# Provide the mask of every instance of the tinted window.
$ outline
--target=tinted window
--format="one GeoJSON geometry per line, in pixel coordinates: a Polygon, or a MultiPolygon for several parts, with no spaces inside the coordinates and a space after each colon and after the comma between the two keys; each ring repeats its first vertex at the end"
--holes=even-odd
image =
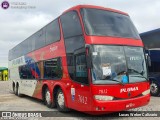
{"type": "Polygon", "coordinates": [[[21,79],[60,79],[62,76],[62,72],[61,59],[59,58],[54,58],[56,59],[45,60],[47,61],[42,61],[35,63],[33,63],[25,65],[19,67],[19,75],[21,79]]]}
{"type": "Polygon", "coordinates": [[[146,53],[149,54],[150,58],[150,60],[151,64],[148,66],[149,70],[149,72],[151,75],[152,77],[152,73],[156,72],[160,72],[160,68],[159,70],[160,66],[160,49],[158,48],[154,48],[156,49],[152,49],[146,50],[146,53]]]}
{"type": "Polygon", "coordinates": [[[88,35],[105,36],[109,36],[122,37],[131,38],[140,39],[139,36],[139,35],[132,22],[129,17],[129,16],[113,12],[103,10],[93,9],[82,9],[81,11],[86,32],[88,35]]]}
{"type": "Polygon", "coordinates": [[[74,56],[74,52],[75,52],[79,49],[83,47],[84,47],[84,40],[82,36],[76,36],[78,37],[73,37],[65,39],[65,44],[66,48],[67,58],[68,70],[70,74],[71,79],[73,79],[74,71],[74,58],[73,60],[74,56]]]}
{"type": "Polygon", "coordinates": [[[67,63],[69,74],[71,79],[74,79],[75,66],[74,61],[74,55],[75,51],[76,51],[81,48],[84,47],[85,43],[84,42],[84,37],[82,36],[82,32],[79,18],[77,12],[73,11],[69,12],[61,16],[61,20],[63,32],[65,44],[67,57],[67,63]]]}
{"type": "Polygon", "coordinates": [[[13,58],[13,59],[17,57],[18,57],[17,49],[18,51],[17,47],[17,45],[13,50],[13,56],[12,54],[13,58]]]}
{"type": "Polygon", "coordinates": [[[15,48],[14,48],[10,50],[9,53],[9,60],[11,60],[15,58],[17,56],[14,56],[14,54],[15,48]]]}
{"type": "Polygon", "coordinates": [[[10,49],[9,56],[9,60],[12,60],[16,58],[24,55],[30,52],[40,48],[51,43],[55,42],[59,40],[60,40],[60,30],[58,20],[59,19],[55,20],[49,24],[45,27],[40,30],[34,34],[18,45],[16,46],[11,50],[10,49]]]}
{"type": "Polygon", "coordinates": [[[20,56],[21,54],[21,46],[20,45],[16,46],[16,48],[14,50],[14,56],[15,54],[14,58],[16,58],[20,56]]]}
{"type": "Polygon", "coordinates": [[[20,79],[34,79],[34,74],[30,66],[28,65],[23,65],[25,66],[20,66],[19,69],[19,73],[20,79]]]}
{"type": "Polygon", "coordinates": [[[57,59],[52,59],[44,61],[44,78],[47,79],[60,79],[62,77],[62,73],[61,62],[60,58],[55,58],[57,59]]]}
{"type": "Polygon", "coordinates": [[[35,45],[35,49],[38,49],[44,46],[45,44],[45,33],[44,29],[42,29],[36,33],[35,36],[35,40],[36,38],[35,43],[36,41],[35,45]]]}
{"type": "Polygon", "coordinates": [[[86,59],[85,54],[79,54],[81,55],[77,55],[76,58],[76,70],[75,77],[76,75],[75,81],[82,83],[88,84],[87,72],[86,59]]]}
{"type": "Polygon", "coordinates": [[[19,48],[20,46],[19,50],[20,48],[20,53],[19,57],[28,53],[29,52],[28,49],[28,41],[26,40],[24,41],[21,43],[20,42],[19,48]]]}
{"type": "Polygon", "coordinates": [[[32,35],[29,39],[29,43],[31,46],[31,51],[34,51],[35,49],[36,39],[36,35],[32,35]]]}
{"type": "Polygon", "coordinates": [[[27,40],[28,44],[28,52],[31,52],[32,50],[32,39],[28,38],[27,40]]]}
{"type": "Polygon", "coordinates": [[[73,53],[80,48],[84,47],[85,42],[84,44],[84,38],[81,36],[76,36],[78,37],[73,37],[65,39],[66,52],[69,53],[73,53]]]}
{"type": "Polygon", "coordinates": [[[82,32],[79,18],[76,12],[74,11],[70,11],[72,12],[69,12],[61,16],[61,21],[63,29],[64,38],[72,37],[73,36],[82,35],[82,32]]]}
{"type": "Polygon", "coordinates": [[[60,40],[60,32],[58,20],[59,19],[55,20],[48,25],[46,27],[46,44],[49,44],[57,41],[60,40]]]}

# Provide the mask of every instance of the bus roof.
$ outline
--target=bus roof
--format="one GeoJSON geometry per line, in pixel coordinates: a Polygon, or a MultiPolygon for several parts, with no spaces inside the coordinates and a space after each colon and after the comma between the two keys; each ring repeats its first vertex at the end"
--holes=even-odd
{"type": "Polygon", "coordinates": [[[72,10],[74,10],[84,8],[93,8],[98,9],[105,10],[118,13],[126,15],[129,15],[127,13],[114,9],[102,7],[101,6],[89,5],[79,5],[75,6],[63,12],[63,14],[72,10]]]}
{"type": "Polygon", "coordinates": [[[150,49],[160,48],[160,43],[159,45],[160,41],[160,28],[157,29],[145,32],[140,34],[140,36],[144,44],[147,49],[152,50],[150,49]]]}
{"type": "Polygon", "coordinates": [[[147,35],[149,35],[155,33],[160,33],[160,28],[157,29],[148,31],[140,34],[141,37],[147,35]]]}
{"type": "Polygon", "coordinates": [[[0,71],[7,70],[9,69],[5,67],[0,67],[0,71]]]}
{"type": "Polygon", "coordinates": [[[122,14],[129,15],[127,13],[117,10],[109,8],[102,7],[98,6],[90,5],[78,5],[73,7],[72,7],[65,11],[59,16],[50,22],[48,23],[37,31],[35,32],[25,39],[9,50],[10,52],[12,50],[17,46],[29,38],[33,35],[37,33],[37,32],[41,30],[53,21],[58,18],[63,14],[72,10],[74,10],[84,8],[93,8],[105,10],[114,12],[122,14]]]}
{"type": "Polygon", "coordinates": [[[78,10],[82,8],[92,8],[104,10],[118,13],[123,14],[128,16],[128,14],[124,12],[117,10],[109,8],[101,7],[101,6],[87,5],[78,5],[73,7],[72,7],[65,11],[59,16],[50,22],[48,23],[40,29],[32,34],[28,37],[19,43],[11,49],[10,48],[9,53],[19,45],[23,42],[31,37],[39,31],[41,30],[52,22],[58,18],[62,15],[66,13],[67,12],[68,12],[72,10],[78,10]]]}

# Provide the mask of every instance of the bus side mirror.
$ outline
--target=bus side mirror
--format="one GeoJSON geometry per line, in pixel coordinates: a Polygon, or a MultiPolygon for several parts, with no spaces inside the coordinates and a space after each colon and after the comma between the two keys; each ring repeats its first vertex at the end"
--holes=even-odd
{"type": "Polygon", "coordinates": [[[85,44],[86,52],[86,57],[87,67],[89,70],[92,66],[91,55],[91,46],[87,44],[86,46],[85,44]]]}
{"type": "Polygon", "coordinates": [[[145,54],[148,66],[151,67],[151,60],[149,55],[147,54],[145,54]]]}

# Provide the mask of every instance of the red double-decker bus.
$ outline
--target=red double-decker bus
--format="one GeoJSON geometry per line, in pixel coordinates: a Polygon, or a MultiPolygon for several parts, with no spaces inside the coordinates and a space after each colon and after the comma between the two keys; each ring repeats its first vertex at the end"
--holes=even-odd
{"type": "Polygon", "coordinates": [[[67,111],[70,109],[91,113],[99,112],[99,114],[103,113],[126,110],[146,105],[150,102],[150,89],[147,74],[146,61],[144,55],[143,44],[136,29],[131,21],[129,15],[120,11],[96,6],[84,5],[78,5],[66,11],[56,19],[22,42],[9,51],[9,70],[12,89],[16,95],[20,96],[23,94],[43,100],[48,107],[56,107],[60,111],[67,111]]]}

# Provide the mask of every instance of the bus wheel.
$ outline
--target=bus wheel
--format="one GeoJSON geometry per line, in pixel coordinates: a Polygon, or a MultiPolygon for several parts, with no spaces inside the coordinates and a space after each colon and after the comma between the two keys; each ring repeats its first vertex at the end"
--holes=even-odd
{"type": "Polygon", "coordinates": [[[16,88],[14,84],[13,89],[13,93],[16,94],[16,88]]]}
{"type": "Polygon", "coordinates": [[[153,82],[150,84],[150,92],[152,96],[158,96],[159,92],[160,92],[160,88],[159,88],[157,83],[153,82]]]}
{"type": "Polygon", "coordinates": [[[47,107],[51,108],[52,106],[51,99],[50,92],[47,87],[45,90],[45,103],[47,107]]]}
{"type": "Polygon", "coordinates": [[[17,84],[14,88],[14,94],[17,95],[18,93],[18,88],[17,84]]]}
{"type": "Polygon", "coordinates": [[[60,89],[59,89],[56,96],[56,104],[58,111],[62,112],[66,112],[70,110],[65,106],[65,100],[63,91],[60,89]]]}
{"type": "Polygon", "coordinates": [[[22,94],[20,94],[19,84],[17,87],[17,96],[22,97],[22,94]]]}

